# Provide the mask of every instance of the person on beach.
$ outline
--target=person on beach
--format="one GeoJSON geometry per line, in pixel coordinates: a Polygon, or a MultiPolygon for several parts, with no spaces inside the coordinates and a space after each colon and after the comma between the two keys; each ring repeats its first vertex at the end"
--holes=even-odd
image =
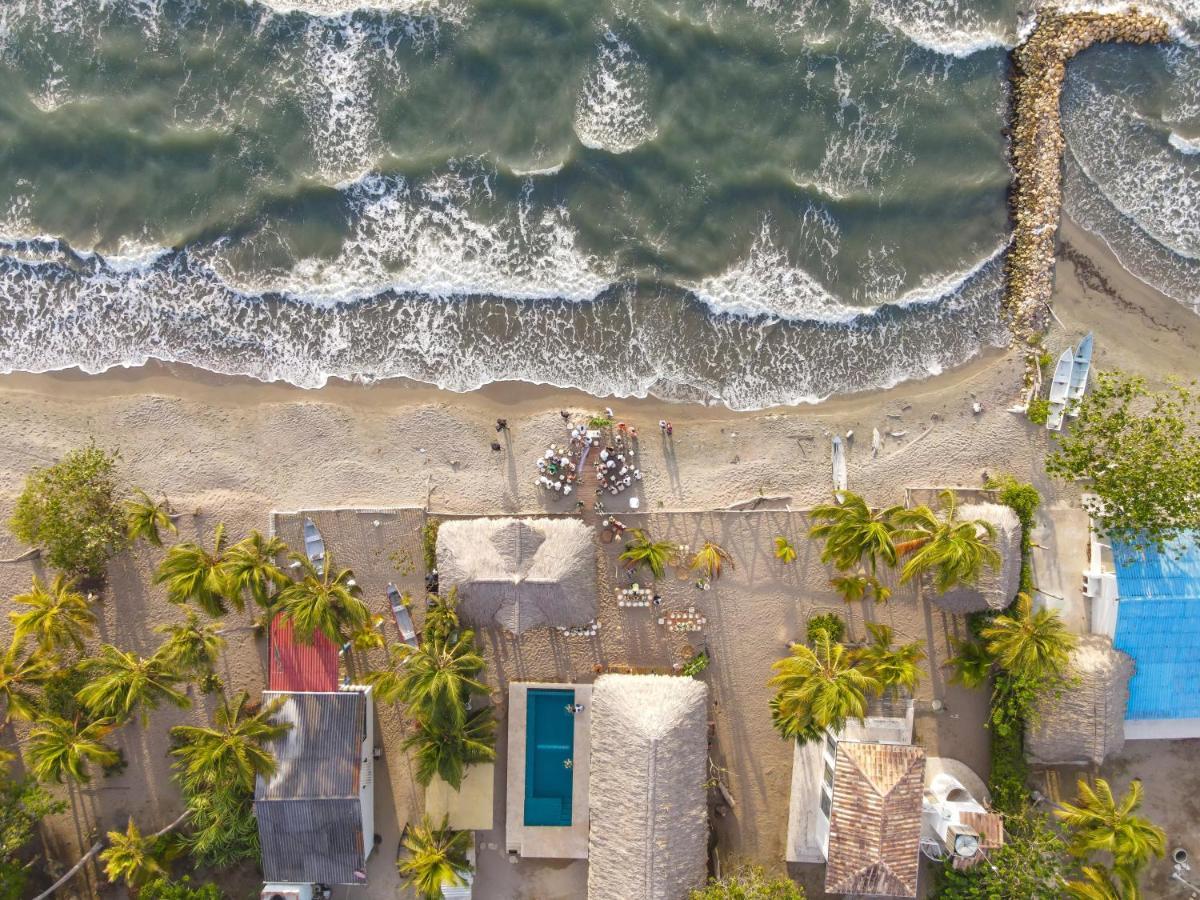
{"type": "Polygon", "coordinates": [[[673,436],[673,424],[668,420],[665,424],[665,432],[667,436],[673,436]]]}
{"type": "Polygon", "coordinates": [[[563,418],[564,422],[569,422],[570,416],[570,412],[566,410],[561,410],[559,415],[563,418]]]}
{"type": "Polygon", "coordinates": [[[665,435],[667,432],[668,423],[664,420],[660,420],[659,422],[660,432],[661,430],[665,435]]]}
{"type": "Polygon", "coordinates": [[[491,450],[498,452],[502,449],[500,443],[494,440],[491,444],[491,450]]]}
{"type": "Polygon", "coordinates": [[[496,429],[497,433],[503,432],[508,430],[508,424],[506,418],[498,418],[496,421],[496,429]]]}

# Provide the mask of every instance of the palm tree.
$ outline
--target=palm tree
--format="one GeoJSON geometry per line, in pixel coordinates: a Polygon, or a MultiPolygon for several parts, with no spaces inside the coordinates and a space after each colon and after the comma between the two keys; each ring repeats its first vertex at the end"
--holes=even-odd
{"type": "Polygon", "coordinates": [[[1056,611],[1046,608],[1033,612],[1031,596],[1021,592],[1011,610],[997,617],[979,632],[986,642],[987,651],[1001,667],[1017,675],[1023,675],[1038,679],[1062,675],[1067,668],[1070,654],[1076,643],[1074,635],[1069,632],[1056,611]]]}
{"type": "Polygon", "coordinates": [[[865,624],[872,638],[871,642],[854,654],[855,661],[862,670],[879,683],[881,690],[887,691],[901,686],[911,692],[915,691],[923,674],[919,664],[927,658],[920,640],[892,648],[893,631],[889,626],[879,623],[869,622],[865,624]]]}
{"type": "Polygon", "coordinates": [[[838,575],[830,579],[830,584],[838,591],[845,603],[859,602],[865,598],[870,582],[866,575],[857,573],[846,575],[838,575]]]}
{"type": "Polygon", "coordinates": [[[211,616],[220,616],[226,612],[226,600],[231,598],[240,611],[243,606],[242,595],[231,587],[224,564],[226,551],[224,523],[218,523],[214,531],[213,548],[212,553],[195,542],[185,542],[171,546],[153,578],[156,583],[165,583],[169,601],[177,603],[195,602],[211,616]]]}
{"type": "Polygon", "coordinates": [[[663,541],[659,542],[654,541],[647,532],[641,529],[630,529],[632,540],[627,543],[619,558],[632,569],[645,564],[655,578],[663,578],[666,564],[676,553],[678,548],[675,544],[663,541]]]}
{"type": "Polygon", "coordinates": [[[706,576],[712,580],[718,580],[722,574],[723,565],[728,564],[730,569],[736,569],[732,556],[722,547],[712,541],[706,541],[693,556],[689,566],[694,570],[703,571],[706,576]]]}
{"type": "Polygon", "coordinates": [[[415,750],[418,782],[427,787],[436,774],[456,790],[460,789],[467,765],[495,759],[495,721],[491,706],[486,706],[468,713],[462,724],[417,720],[417,730],[403,742],[404,750],[415,750]]]}
{"type": "Polygon", "coordinates": [[[125,501],[125,511],[127,534],[131,542],[142,538],[156,547],[163,545],[159,529],[166,529],[173,533],[178,532],[172,518],[171,505],[166,498],[156,501],[142,489],[134,488],[134,498],[125,501]]]}
{"type": "Polygon", "coordinates": [[[821,556],[822,562],[832,563],[840,570],[849,570],[859,565],[865,558],[870,573],[874,575],[879,559],[893,567],[897,560],[897,550],[893,543],[894,520],[903,507],[894,506],[873,512],[862,497],[850,491],[835,491],[835,502],[816,506],[809,516],[818,522],[810,528],[809,536],[825,540],[821,556]]]}
{"type": "Polygon", "coordinates": [[[439,595],[430,595],[423,627],[424,634],[439,636],[446,639],[460,628],[458,612],[458,589],[456,585],[450,588],[446,593],[439,595]]]}
{"type": "Polygon", "coordinates": [[[1140,891],[1137,882],[1136,874],[1126,869],[1117,868],[1111,871],[1101,865],[1081,867],[1080,872],[1082,879],[1065,883],[1068,896],[1074,900],[1140,900],[1140,891]]]}
{"type": "Polygon", "coordinates": [[[1,724],[6,724],[15,718],[30,721],[39,717],[38,703],[32,689],[44,683],[53,671],[50,662],[35,652],[25,653],[24,642],[15,635],[8,649],[0,659],[0,696],[5,702],[5,715],[1,724]]]}
{"type": "Polygon", "coordinates": [[[14,611],[8,613],[14,627],[14,638],[22,641],[27,637],[33,637],[42,651],[50,652],[69,646],[82,652],[85,639],[93,634],[96,618],[86,597],[73,590],[74,581],[58,573],[48,589],[35,574],[30,592],[13,596],[13,602],[30,607],[26,613],[14,611]]]}
{"type": "Polygon", "coordinates": [[[189,610],[183,623],[170,624],[156,627],[154,631],[168,636],[155,654],[178,671],[201,675],[209,673],[213,670],[226,643],[222,629],[212,622],[201,622],[195,613],[189,610]]]}
{"type": "Polygon", "coordinates": [[[949,681],[972,689],[984,685],[991,673],[993,658],[982,643],[974,640],[962,640],[951,637],[951,643],[955,653],[947,662],[952,671],[949,681]]]}
{"type": "Polygon", "coordinates": [[[292,553],[291,558],[300,564],[302,575],[301,579],[286,586],[279,594],[279,608],[291,619],[295,634],[303,641],[311,641],[315,632],[321,632],[336,643],[342,643],[343,632],[354,633],[371,622],[370,611],[361,599],[361,592],[350,569],[336,569],[331,556],[326,559],[323,572],[319,572],[310,560],[302,554],[292,553]]]}
{"type": "Polygon", "coordinates": [[[465,875],[473,871],[466,857],[472,841],[470,832],[450,830],[447,816],[436,829],[426,814],[420,824],[409,828],[401,843],[409,854],[408,858],[397,863],[399,871],[408,886],[424,900],[440,900],[443,886],[460,887],[466,884],[465,875]]]}
{"type": "Polygon", "coordinates": [[[374,687],[378,698],[383,702],[402,702],[408,705],[413,716],[424,721],[461,724],[466,720],[466,700],[470,693],[485,694],[488,688],[475,677],[484,669],[485,662],[474,645],[474,632],[465,629],[456,636],[428,635],[418,649],[405,644],[391,645],[390,654],[395,668],[368,673],[365,677],[366,683],[374,687]]]}
{"type": "Polygon", "coordinates": [[[225,555],[224,568],[232,589],[237,597],[247,595],[260,607],[271,612],[277,594],[290,580],[275,560],[289,552],[286,544],[278,537],[267,538],[256,530],[252,530],[249,536],[231,546],[225,555]]]}
{"type": "Polygon", "coordinates": [[[797,559],[797,554],[795,548],[787,538],[783,536],[776,536],[774,540],[775,548],[775,557],[781,561],[785,565],[793,563],[797,559]]]}
{"type": "Polygon", "coordinates": [[[1108,781],[1097,777],[1094,788],[1084,779],[1079,778],[1077,804],[1064,803],[1054,812],[1070,835],[1068,845],[1072,853],[1081,858],[1098,851],[1110,854],[1116,867],[1134,872],[1140,870],[1153,856],[1162,857],[1165,853],[1165,832],[1144,817],[1135,814],[1144,797],[1140,779],[1133,780],[1127,793],[1120,801],[1116,801],[1108,781]]]}
{"type": "Polygon", "coordinates": [[[120,759],[119,753],[104,743],[104,738],[114,730],[114,721],[106,718],[84,723],[78,716],[73,722],[52,716],[41,719],[30,731],[27,746],[27,762],[31,773],[40,781],[53,781],[61,783],[66,775],[79,782],[89,782],[88,765],[92,763],[102,766],[115,765],[120,759]]]}
{"type": "Polygon", "coordinates": [[[140,710],[144,722],[150,710],[156,708],[164,700],[180,708],[188,708],[192,701],[175,687],[184,680],[178,666],[160,654],[144,657],[106,644],[101,646],[99,656],[82,661],[81,667],[92,675],[91,681],[77,692],[76,697],[92,714],[108,717],[123,723],[140,710]]]}
{"type": "Polygon", "coordinates": [[[136,896],[147,883],[157,878],[164,878],[169,874],[163,860],[166,855],[164,844],[157,835],[143,836],[130,816],[126,832],[114,831],[108,832],[109,847],[100,853],[99,858],[104,867],[106,877],[111,882],[125,881],[132,896],[136,896]]]}
{"type": "Polygon", "coordinates": [[[249,693],[242,691],[231,700],[224,698],[222,706],[214,712],[214,727],[178,726],[171,729],[171,736],[178,745],[172,752],[177,759],[185,781],[193,785],[218,784],[225,786],[235,785],[248,792],[253,791],[256,776],[268,776],[275,771],[275,759],[265,745],[283,736],[292,727],[291,723],[271,720],[285,701],[281,697],[255,711],[249,706],[249,693]]]}
{"type": "Polygon", "coordinates": [[[958,585],[973,584],[977,582],[985,566],[994,569],[1000,565],[1001,557],[993,545],[996,534],[995,525],[983,519],[960,521],[957,517],[958,506],[954,492],[947,490],[939,494],[945,514],[943,518],[926,506],[898,510],[895,514],[897,544],[895,548],[897,554],[908,559],[901,571],[901,583],[931,571],[935,590],[942,594],[958,585]]]}
{"type": "Polygon", "coordinates": [[[842,644],[831,642],[828,632],[820,631],[812,648],[802,644],[792,644],[791,655],[772,664],[777,673],[768,683],[779,688],[771,703],[775,725],[784,736],[812,740],[826,729],[839,730],[849,718],[865,717],[867,704],[866,696],[869,691],[878,692],[880,686],[877,680],[855,666],[851,655],[842,644]]]}

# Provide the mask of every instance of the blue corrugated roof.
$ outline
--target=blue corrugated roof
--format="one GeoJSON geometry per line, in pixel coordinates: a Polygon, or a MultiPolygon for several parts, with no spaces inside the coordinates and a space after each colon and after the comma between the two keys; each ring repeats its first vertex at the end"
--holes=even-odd
{"type": "Polygon", "coordinates": [[[1114,646],[1134,658],[1136,669],[1131,681],[1127,719],[1159,719],[1200,718],[1200,532],[1194,532],[1173,542],[1161,552],[1153,549],[1140,551],[1119,543],[1112,546],[1120,597],[1114,646]]]}

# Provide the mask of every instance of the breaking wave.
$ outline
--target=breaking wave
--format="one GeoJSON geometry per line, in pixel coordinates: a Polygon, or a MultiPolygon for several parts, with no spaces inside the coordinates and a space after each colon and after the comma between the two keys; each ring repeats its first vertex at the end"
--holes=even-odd
{"type": "Polygon", "coordinates": [[[647,104],[648,69],[631,47],[610,31],[606,31],[598,46],[596,59],[581,90],[575,113],[575,131],[584,146],[614,153],[628,152],[655,138],[656,129],[647,104]]]}

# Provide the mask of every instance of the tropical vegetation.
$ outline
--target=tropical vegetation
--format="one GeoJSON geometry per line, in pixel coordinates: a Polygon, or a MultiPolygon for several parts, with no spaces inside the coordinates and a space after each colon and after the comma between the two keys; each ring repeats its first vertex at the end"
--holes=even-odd
{"type": "Polygon", "coordinates": [[[75,581],[60,573],[56,575],[48,587],[34,574],[30,592],[16,595],[11,599],[13,603],[29,607],[25,612],[10,611],[9,617],[13,624],[14,641],[22,642],[27,638],[33,638],[42,652],[49,653],[69,648],[79,651],[83,650],[85,640],[94,634],[96,618],[89,601],[84,595],[74,590],[75,581]]]}
{"type": "Polygon", "coordinates": [[[831,563],[840,571],[848,571],[857,567],[865,560],[869,573],[874,574],[879,560],[893,567],[897,562],[897,550],[894,542],[895,522],[904,507],[894,506],[879,510],[872,510],[861,496],[850,491],[835,491],[833,503],[819,505],[811,511],[810,516],[816,523],[810,529],[809,536],[825,541],[820,558],[824,563],[831,563]]]}
{"type": "Polygon", "coordinates": [[[931,577],[933,587],[939,593],[944,593],[960,585],[972,585],[978,581],[985,567],[995,569],[1001,564],[1001,556],[994,546],[996,527],[985,519],[963,520],[958,519],[958,503],[953,491],[946,490],[939,494],[942,511],[941,515],[924,505],[909,509],[899,509],[894,513],[896,549],[897,556],[906,559],[899,576],[902,583],[927,574],[931,577]]]}
{"type": "Polygon", "coordinates": [[[690,566],[693,570],[701,572],[707,577],[714,581],[719,579],[726,564],[731,569],[735,568],[732,556],[722,547],[712,541],[705,541],[691,559],[690,566]]]}
{"type": "Polygon", "coordinates": [[[71,576],[89,579],[102,578],[108,560],[127,546],[126,525],[116,473],[117,454],[90,445],[70,452],[54,465],[32,470],[27,477],[10,522],[10,528],[18,539],[39,550],[52,567],[71,576]]]}
{"type": "Polygon", "coordinates": [[[702,888],[691,890],[687,900],[805,900],[805,891],[784,874],[770,874],[762,866],[744,865],[720,879],[713,878],[702,888]]]}
{"type": "Polygon", "coordinates": [[[31,730],[27,741],[26,760],[29,770],[39,781],[62,783],[66,776],[77,782],[91,781],[90,765],[105,767],[118,764],[120,754],[104,741],[116,727],[112,719],[99,719],[89,722],[80,718],[70,721],[53,717],[47,717],[40,720],[31,730]]]}
{"type": "Polygon", "coordinates": [[[644,529],[630,529],[631,540],[626,543],[625,548],[618,558],[633,569],[643,566],[649,569],[654,578],[664,577],[666,564],[674,558],[678,551],[677,546],[671,542],[655,541],[644,529]]]}
{"type": "Polygon", "coordinates": [[[980,630],[980,635],[985,642],[986,651],[1000,668],[1014,674],[1036,680],[1060,677],[1066,672],[1071,651],[1076,643],[1075,637],[1067,628],[1055,610],[1045,608],[1033,611],[1031,595],[1022,592],[1008,611],[993,618],[989,624],[980,630]]]}
{"type": "Polygon", "coordinates": [[[77,694],[79,701],[94,715],[109,718],[121,725],[139,712],[144,723],[150,712],[164,702],[183,708],[190,707],[191,701],[179,687],[186,677],[179,666],[160,653],[145,657],[104,643],[100,648],[98,655],[82,662],[82,667],[91,679],[77,694]]]}
{"type": "Polygon", "coordinates": [[[171,506],[165,497],[157,501],[141,488],[135,488],[132,497],[124,502],[127,535],[130,542],[143,540],[157,547],[162,546],[161,531],[178,532],[172,517],[171,506]]]}
{"type": "Polygon", "coordinates": [[[38,857],[28,852],[35,839],[39,822],[45,817],[63,812],[67,809],[67,802],[56,799],[32,778],[12,778],[5,768],[0,768],[0,900],[16,900],[27,895],[25,889],[29,872],[37,863],[38,857]]]}
{"type": "Polygon", "coordinates": [[[466,856],[473,840],[470,832],[449,829],[448,818],[436,827],[426,815],[420,823],[410,826],[401,842],[406,856],[397,861],[398,869],[405,882],[418,896],[427,900],[441,900],[443,887],[460,887],[466,884],[466,875],[473,871],[466,856]]]}
{"type": "Polygon", "coordinates": [[[5,724],[14,719],[30,721],[38,717],[38,705],[35,690],[49,678],[53,668],[50,662],[44,655],[26,651],[24,642],[14,636],[8,648],[0,659],[0,699],[4,702],[3,717],[0,724],[5,724]]]}
{"type": "Polygon", "coordinates": [[[176,745],[172,752],[183,780],[192,786],[220,785],[227,788],[237,787],[249,792],[253,790],[257,776],[270,776],[275,770],[276,763],[266,745],[287,733],[292,724],[273,720],[284,701],[280,697],[265,706],[254,708],[249,702],[249,693],[242,691],[231,699],[222,697],[222,705],[213,713],[213,726],[177,726],[171,729],[171,736],[176,745]]]}
{"type": "Polygon", "coordinates": [[[1164,856],[1166,849],[1166,833],[1137,812],[1143,801],[1142,781],[1133,779],[1125,796],[1117,800],[1107,780],[1097,777],[1093,785],[1081,777],[1077,784],[1077,797],[1075,803],[1062,802],[1054,813],[1068,833],[1068,848],[1075,857],[1085,858],[1098,852],[1111,859],[1115,873],[1136,879],[1136,873],[1145,867],[1151,858],[1164,856]]]}
{"type": "Polygon", "coordinates": [[[781,561],[785,565],[794,563],[797,557],[797,553],[795,548],[791,542],[785,536],[776,536],[774,540],[774,549],[775,557],[781,561]]]}
{"type": "Polygon", "coordinates": [[[923,675],[920,663],[926,659],[923,642],[916,641],[893,647],[893,630],[885,624],[869,622],[865,624],[871,637],[870,642],[854,653],[855,662],[865,674],[876,681],[884,693],[893,693],[901,689],[914,692],[923,675]]]}
{"type": "Polygon", "coordinates": [[[1068,482],[1086,480],[1085,508],[1108,539],[1140,547],[1153,546],[1164,548],[1179,535],[1200,526],[1200,393],[1195,382],[1177,382],[1153,391],[1142,377],[1117,371],[1100,372],[1079,405],[1070,429],[1057,435],[1057,448],[1046,457],[1046,472],[1068,482]]]}
{"type": "Polygon", "coordinates": [[[769,681],[778,690],[770,705],[774,724],[782,736],[806,742],[819,739],[826,729],[837,731],[851,718],[863,718],[866,714],[868,693],[879,693],[880,683],[855,664],[854,655],[841,644],[831,640],[827,632],[819,631],[811,647],[804,644],[792,644],[790,655],[772,664],[777,674],[769,681]]]}
{"type": "Polygon", "coordinates": [[[224,523],[218,523],[214,530],[212,551],[192,541],[178,543],[169,548],[154,577],[154,582],[165,586],[170,602],[182,604],[193,602],[211,616],[216,617],[226,614],[226,601],[232,599],[240,610],[243,605],[240,594],[233,591],[225,564],[226,544],[224,523]]]}
{"type": "Polygon", "coordinates": [[[125,831],[110,831],[107,835],[109,846],[98,855],[109,882],[125,882],[132,896],[140,896],[140,889],[151,880],[166,877],[168,873],[166,865],[168,857],[167,844],[160,835],[143,835],[131,816],[125,831]]]}
{"type": "Polygon", "coordinates": [[[331,556],[327,556],[321,571],[303,554],[291,553],[290,558],[299,565],[300,578],[284,587],[279,595],[279,608],[291,620],[295,634],[301,641],[310,641],[317,632],[321,633],[339,645],[346,637],[368,626],[371,621],[370,611],[361,598],[361,591],[350,569],[337,569],[331,556]]]}

